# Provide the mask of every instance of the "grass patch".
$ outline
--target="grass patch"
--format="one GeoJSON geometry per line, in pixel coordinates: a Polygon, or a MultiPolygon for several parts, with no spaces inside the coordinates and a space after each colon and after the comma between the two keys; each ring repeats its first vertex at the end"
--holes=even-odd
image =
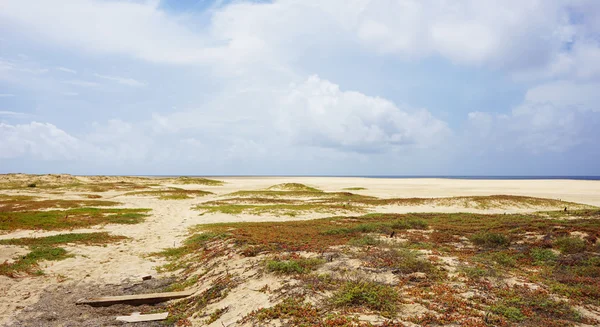
{"type": "Polygon", "coordinates": [[[397,308],[398,294],[394,288],[388,285],[378,283],[369,281],[349,281],[340,286],[339,290],[332,295],[331,300],[332,305],[338,308],[367,308],[373,311],[379,312],[383,317],[393,317],[397,312],[397,308]]]}
{"type": "Polygon", "coordinates": [[[580,322],[583,320],[581,315],[566,302],[553,299],[549,297],[547,292],[542,290],[533,290],[526,287],[516,285],[511,287],[497,289],[495,293],[500,300],[492,306],[491,310],[502,315],[511,321],[524,322],[528,325],[542,325],[546,322],[552,322],[552,326],[563,326],[572,325],[573,322],[580,322]]]}
{"type": "Polygon", "coordinates": [[[404,275],[419,272],[426,273],[429,277],[434,278],[441,274],[434,264],[427,260],[420,257],[419,252],[408,249],[393,249],[385,250],[374,248],[364,254],[365,266],[375,268],[388,268],[396,272],[395,273],[404,275]]]}
{"type": "Polygon", "coordinates": [[[90,245],[105,244],[126,239],[128,237],[112,235],[106,232],[98,232],[96,233],[71,233],[55,235],[46,237],[26,238],[20,238],[0,240],[0,244],[8,245],[31,246],[49,246],[61,244],[69,244],[67,243],[90,245]]]}
{"type": "Polygon", "coordinates": [[[46,246],[42,246],[38,247],[32,247],[31,252],[11,264],[6,262],[0,264],[0,275],[8,276],[14,278],[21,274],[32,274],[41,275],[44,273],[40,270],[35,270],[38,266],[38,262],[43,260],[54,261],[62,260],[70,257],[65,249],[46,246]]]}
{"type": "Polygon", "coordinates": [[[506,306],[501,304],[499,305],[495,305],[490,308],[490,311],[494,313],[498,314],[504,317],[513,322],[520,322],[526,319],[527,317],[522,312],[519,308],[514,307],[510,306],[506,306]]]}
{"type": "Polygon", "coordinates": [[[471,236],[470,240],[476,245],[487,248],[492,248],[507,247],[510,243],[508,237],[500,233],[483,232],[479,232],[471,236]]]}
{"type": "Polygon", "coordinates": [[[284,183],[280,184],[274,185],[268,188],[268,190],[281,191],[297,191],[316,192],[322,192],[322,191],[316,188],[308,186],[303,184],[297,183],[284,183]]]}
{"type": "Polygon", "coordinates": [[[197,185],[216,186],[220,186],[224,184],[224,182],[222,181],[211,179],[200,177],[191,177],[181,176],[174,180],[174,183],[179,184],[192,184],[197,185]]]}
{"type": "Polygon", "coordinates": [[[560,237],[553,242],[553,246],[557,248],[564,254],[572,254],[584,252],[586,249],[586,243],[582,239],[575,237],[560,237]]]}
{"type": "Polygon", "coordinates": [[[350,187],[346,188],[343,188],[343,190],[357,191],[360,190],[366,190],[366,188],[362,187],[350,187]]]}
{"type": "Polygon", "coordinates": [[[194,207],[194,209],[202,211],[202,214],[217,213],[234,215],[245,214],[257,215],[270,214],[280,216],[291,216],[293,217],[303,213],[310,212],[325,213],[334,214],[338,212],[360,212],[364,210],[361,208],[343,204],[338,205],[314,204],[307,203],[305,204],[277,204],[265,205],[243,204],[208,205],[204,204],[194,207]]]}
{"type": "Polygon", "coordinates": [[[292,298],[286,298],[281,302],[270,308],[265,308],[257,310],[244,317],[241,322],[247,322],[253,319],[263,322],[270,321],[276,319],[284,320],[293,326],[311,326],[318,323],[321,319],[321,313],[319,309],[309,303],[305,303],[304,299],[292,298]]]}
{"type": "Polygon", "coordinates": [[[0,230],[36,229],[49,230],[59,230],[88,227],[94,225],[115,223],[116,224],[135,224],[143,221],[150,209],[115,209],[93,208],[79,208],[60,211],[56,210],[50,211],[0,212],[0,230]]]}
{"type": "MultiPolygon", "coordinates": [[[[347,244],[351,239],[359,237],[365,233],[379,233],[386,234],[392,231],[394,226],[428,227],[442,233],[469,237],[475,234],[485,233],[504,234],[516,234],[529,232],[546,233],[553,230],[553,226],[559,226],[564,231],[574,230],[592,233],[600,229],[600,219],[574,219],[570,220],[552,219],[535,214],[491,215],[458,213],[454,214],[440,213],[433,214],[371,214],[355,217],[337,217],[305,221],[228,223],[201,225],[199,229],[217,234],[226,235],[241,244],[256,245],[275,250],[294,251],[308,250],[317,251],[333,246],[347,244]]],[[[498,244],[492,236],[491,244],[498,244]]],[[[504,240],[501,236],[499,244],[505,244],[504,240]]],[[[485,245],[487,237],[483,236],[485,245]]]]}
{"type": "Polygon", "coordinates": [[[162,200],[177,200],[188,199],[205,196],[214,193],[200,190],[188,190],[177,188],[172,188],[167,190],[155,190],[145,191],[129,192],[123,195],[140,196],[152,196],[162,200]]]}
{"type": "MultiPolygon", "coordinates": [[[[372,222],[359,224],[350,228],[337,228],[326,230],[323,234],[332,235],[351,234],[376,232],[386,234],[390,233],[395,230],[420,229],[426,229],[429,225],[421,219],[409,218],[407,219],[399,219],[387,222],[372,222]]],[[[369,218],[369,215],[365,216],[369,218]]]]}
{"type": "Polygon", "coordinates": [[[97,245],[123,240],[128,238],[121,236],[115,236],[105,232],[99,233],[63,234],[38,238],[24,238],[0,240],[0,244],[27,246],[30,248],[31,252],[12,263],[5,262],[0,264],[0,275],[15,277],[20,274],[43,274],[37,269],[39,261],[48,260],[53,261],[62,260],[71,257],[65,249],[55,246],[61,244],[74,244],[97,245]]]}
{"type": "Polygon", "coordinates": [[[114,206],[122,204],[118,202],[99,200],[38,200],[34,197],[26,196],[2,196],[0,199],[0,213],[20,211],[32,211],[36,210],[59,209],[104,206],[114,206]]]}
{"type": "Polygon", "coordinates": [[[324,263],[324,259],[314,258],[307,258],[296,257],[285,260],[277,258],[266,261],[266,267],[268,271],[276,273],[285,274],[304,274],[309,272],[315,269],[324,263]]]}
{"type": "Polygon", "coordinates": [[[553,251],[549,249],[539,248],[532,248],[530,251],[530,256],[532,259],[534,265],[546,265],[555,263],[558,257],[553,251]]]}
{"type": "Polygon", "coordinates": [[[461,265],[460,270],[464,275],[473,280],[477,280],[488,277],[497,277],[499,272],[495,269],[490,267],[472,266],[462,266],[461,265]]]}

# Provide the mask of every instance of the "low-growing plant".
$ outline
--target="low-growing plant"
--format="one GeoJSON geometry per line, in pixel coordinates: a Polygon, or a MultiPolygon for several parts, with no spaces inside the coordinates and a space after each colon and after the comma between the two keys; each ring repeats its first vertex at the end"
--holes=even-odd
{"type": "Polygon", "coordinates": [[[507,247],[510,243],[509,238],[503,234],[498,233],[484,232],[478,232],[480,233],[473,234],[470,239],[474,244],[483,247],[490,248],[507,247]]]}
{"type": "Polygon", "coordinates": [[[28,254],[17,259],[11,263],[5,262],[0,264],[0,275],[5,275],[11,277],[15,277],[21,273],[39,275],[44,273],[37,268],[40,261],[47,260],[55,261],[65,259],[71,257],[64,248],[56,247],[56,245],[73,243],[77,244],[94,245],[99,245],[121,240],[126,239],[126,237],[120,236],[114,236],[102,231],[101,233],[91,233],[61,234],[47,237],[33,238],[24,238],[0,240],[0,244],[6,244],[24,246],[29,246],[30,252],[28,254]]]}
{"type": "Polygon", "coordinates": [[[483,254],[480,258],[484,260],[490,260],[499,265],[503,267],[515,267],[519,259],[523,257],[522,254],[505,251],[501,251],[499,252],[492,252],[483,254]]]}
{"type": "Polygon", "coordinates": [[[397,311],[397,302],[399,297],[397,291],[391,286],[370,281],[360,280],[356,281],[349,281],[343,284],[338,291],[333,294],[330,301],[335,307],[342,308],[355,308],[364,307],[380,313],[383,317],[391,317],[395,315],[397,311]]]}
{"type": "Polygon", "coordinates": [[[292,258],[287,260],[283,260],[275,258],[271,260],[267,260],[266,265],[267,270],[272,272],[284,274],[302,274],[307,273],[317,268],[317,267],[325,262],[323,259],[317,258],[292,258]]]}
{"type": "Polygon", "coordinates": [[[367,235],[360,237],[351,239],[348,243],[349,245],[358,246],[373,246],[378,245],[382,243],[382,241],[373,237],[369,235],[367,235]]]}
{"type": "Polygon", "coordinates": [[[395,273],[402,274],[408,274],[416,272],[426,273],[431,278],[439,277],[438,276],[440,272],[434,264],[427,260],[420,257],[419,253],[412,250],[400,248],[401,249],[391,249],[387,250],[377,249],[372,249],[365,254],[365,265],[369,267],[378,268],[391,268],[395,273]]]}
{"type": "Polygon", "coordinates": [[[499,272],[495,269],[491,267],[479,266],[467,266],[465,265],[460,267],[460,271],[466,275],[469,278],[474,280],[478,280],[482,278],[491,277],[497,277],[499,272]]]}
{"type": "Polygon", "coordinates": [[[112,223],[117,224],[134,224],[142,222],[150,209],[129,209],[79,208],[77,209],[41,211],[7,212],[0,212],[0,230],[34,229],[51,230],[60,230],[76,228],[81,228],[95,225],[112,223]]]}
{"type": "Polygon", "coordinates": [[[552,264],[556,261],[558,257],[553,251],[549,249],[539,248],[532,248],[530,251],[530,255],[534,264],[537,265],[541,265],[552,264]]]}
{"type": "Polygon", "coordinates": [[[523,314],[519,308],[512,307],[512,306],[499,305],[495,305],[490,308],[491,313],[492,312],[501,315],[513,322],[520,322],[526,319],[527,317],[523,314]]]}
{"type": "Polygon", "coordinates": [[[194,184],[199,185],[216,186],[220,186],[224,184],[224,182],[222,181],[211,179],[200,177],[192,177],[182,176],[178,178],[173,181],[178,184],[194,184]]]}
{"type": "Polygon", "coordinates": [[[212,313],[210,315],[206,322],[206,325],[209,325],[218,320],[222,315],[228,311],[229,307],[229,306],[226,307],[217,309],[212,313]]]}
{"type": "Polygon", "coordinates": [[[528,321],[528,325],[543,325],[545,321],[560,322],[559,326],[570,325],[570,322],[578,322],[582,321],[582,317],[580,313],[571,307],[567,302],[551,298],[546,291],[539,289],[534,290],[524,286],[514,286],[495,289],[495,296],[500,300],[491,307],[511,320],[516,319],[519,321],[528,321]]]}
{"type": "Polygon", "coordinates": [[[559,249],[562,253],[567,254],[572,254],[584,252],[586,249],[586,243],[582,239],[575,237],[560,237],[554,241],[553,245],[559,249]]]}

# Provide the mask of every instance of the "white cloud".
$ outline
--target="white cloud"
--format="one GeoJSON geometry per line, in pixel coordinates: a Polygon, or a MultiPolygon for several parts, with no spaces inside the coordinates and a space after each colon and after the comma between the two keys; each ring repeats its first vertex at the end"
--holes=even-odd
{"type": "Polygon", "coordinates": [[[62,81],[62,83],[76,86],[89,87],[96,87],[101,85],[99,83],[82,80],[68,80],[66,81],[62,81]]]}
{"type": "Polygon", "coordinates": [[[153,62],[186,64],[193,63],[221,64],[223,69],[243,63],[258,62],[276,57],[284,62],[317,45],[323,48],[332,48],[332,44],[363,44],[363,50],[406,57],[440,55],[459,63],[514,67],[542,66],[556,53],[571,34],[563,31],[570,28],[566,1],[510,0],[500,2],[473,0],[454,2],[438,0],[406,0],[390,1],[358,0],[354,1],[280,0],[267,3],[237,2],[212,10],[208,28],[202,33],[193,32],[185,18],[172,15],[161,10],[155,2],[126,2],[83,0],[61,0],[61,4],[28,0],[5,0],[0,6],[0,16],[8,23],[57,43],[89,51],[125,55],[153,62]]]}
{"type": "Polygon", "coordinates": [[[116,76],[110,76],[106,75],[94,74],[95,77],[115,82],[119,84],[136,87],[146,86],[147,84],[143,82],[138,81],[134,79],[116,76]]]}
{"type": "Polygon", "coordinates": [[[20,62],[8,60],[0,58],[0,78],[3,72],[16,72],[37,75],[44,74],[50,71],[46,68],[35,67],[29,63],[25,62],[20,62]]]}
{"type": "Polygon", "coordinates": [[[63,72],[73,74],[77,74],[77,71],[75,70],[63,67],[57,67],[56,69],[63,72]]]}
{"type": "Polygon", "coordinates": [[[30,114],[23,113],[19,112],[9,111],[4,111],[0,110],[0,116],[14,117],[17,118],[23,118],[31,116],[30,114]]]}
{"type": "Polygon", "coordinates": [[[339,86],[313,75],[305,82],[290,89],[277,109],[281,124],[280,128],[290,136],[294,142],[315,146],[336,148],[361,152],[375,152],[414,147],[425,148],[434,146],[451,134],[445,123],[435,118],[426,110],[411,111],[399,108],[388,100],[376,97],[371,97],[358,92],[340,90],[339,86]]]}
{"type": "Polygon", "coordinates": [[[0,16],[5,23],[17,25],[23,31],[39,35],[51,41],[93,52],[123,54],[155,62],[190,63],[204,56],[197,45],[203,43],[201,39],[182,25],[179,21],[158,9],[156,3],[79,0],[62,0],[58,3],[43,2],[32,0],[9,0],[0,2],[0,16]]]}
{"type": "Polygon", "coordinates": [[[596,128],[600,123],[600,109],[598,105],[600,97],[597,91],[600,87],[600,83],[594,84],[578,84],[567,81],[561,81],[543,84],[535,87],[527,92],[523,103],[517,106],[507,115],[502,115],[478,112],[469,113],[469,122],[471,126],[468,137],[485,148],[506,150],[523,149],[535,153],[539,153],[547,151],[563,152],[581,144],[588,144],[593,147],[600,137],[600,131],[596,128]]]}
{"type": "Polygon", "coordinates": [[[5,97],[15,97],[15,95],[13,94],[0,94],[0,98],[5,97]]]}
{"type": "Polygon", "coordinates": [[[32,122],[28,124],[9,125],[11,124],[0,123],[0,137],[3,141],[0,144],[0,158],[6,159],[26,156],[30,156],[36,159],[49,160],[58,160],[71,159],[75,158],[80,147],[79,140],[53,125],[48,123],[32,122]]]}

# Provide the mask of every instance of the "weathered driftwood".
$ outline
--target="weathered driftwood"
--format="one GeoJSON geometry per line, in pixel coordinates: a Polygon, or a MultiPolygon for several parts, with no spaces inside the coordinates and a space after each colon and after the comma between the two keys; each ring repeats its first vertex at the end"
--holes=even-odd
{"type": "Polygon", "coordinates": [[[115,296],[99,297],[95,298],[81,299],[76,302],[76,304],[80,305],[84,304],[92,306],[108,306],[116,304],[141,305],[144,304],[153,304],[175,299],[184,298],[193,294],[193,291],[183,291],[181,292],[173,292],[159,293],[141,294],[133,295],[115,296]]]}
{"type": "Polygon", "coordinates": [[[163,313],[149,314],[140,314],[139,312],[135,312],[128,316],[120,316],[116,317],[116,320],[126,322],[137,322],[156,321],[163,320],[167,318],[169,313],[167,312],[163,313]]]}

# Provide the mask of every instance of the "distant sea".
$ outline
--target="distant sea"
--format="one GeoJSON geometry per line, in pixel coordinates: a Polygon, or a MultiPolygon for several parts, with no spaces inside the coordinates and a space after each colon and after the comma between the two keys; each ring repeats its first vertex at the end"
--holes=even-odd
{"type": "Polygon", "coordinates": [[[391,175],[389,176],[360,176],[358,177],[377,178],[434,178],[457,179],[487,180],[558,180],[562,179],[573,180],[600,180],[600,176],[397,176],[391,175]]]}
{"type": "MultiPolygon", "coordinates": [[[[593,181],[600,180],[600,176],[465,176],[443,175],[185,175],[192,177],[351,177],[374,178],[391,178],[402,179],[425,178],[459,179],[480,180],[564,180],[591,180],[593,181]]],[[[155,177],[177,177],[177,175],[151,175],[155,177]]]]}

